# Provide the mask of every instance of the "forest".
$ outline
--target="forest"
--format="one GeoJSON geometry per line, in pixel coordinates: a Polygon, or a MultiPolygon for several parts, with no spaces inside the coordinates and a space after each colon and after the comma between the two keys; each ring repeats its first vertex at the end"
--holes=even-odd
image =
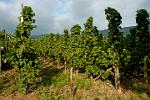
{"type": "Polygon", "coordinates": [[[34,19],[35,15],[36,15],[30,6],[24,6],[18,18],[20,23],[16,26],[16,30],[15,34],[11,34],[4,30],[0,30],[0,99],[3,100],[150,100],[150,36],[149,27],[150,23],[149,14],[146,9],[141,9],[137,10],[136,15],[136,25],[130,29],[129,34],[125,33],[121,31],[122,18],[120,13],[114,8],[108,7],[105,9],[105,13],[106,19],[108,23],[108,31],[107,35],[103,35],[93,23],[94,18],[91,16],[86,20],[82,27],[78,24],[73,25],[71,29],[64,29],[64,33],[51,33],[43,35],[39,38],[33,39],[31,37],[32,32],[36,27],[36,19],[34,19]]]}

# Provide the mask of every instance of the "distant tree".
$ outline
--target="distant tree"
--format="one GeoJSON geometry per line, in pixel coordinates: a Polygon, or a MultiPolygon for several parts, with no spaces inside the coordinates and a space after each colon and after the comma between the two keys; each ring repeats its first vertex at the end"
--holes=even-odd
{"type": "Polygon", "coordinates": [[[69,66],[70,64],[70,82],[71,96],[72,100],[73,100],[74,96],[74,88],[73,90],[74,86],[73,73],[73,68],[78,68],[80,60],[80,56],[79,58],[80,52],[80,46],[79,48],[80,43],[80,39],[81,29],[80,25],[77,24],[73,26],[70,31],[71,31],[71,35],[68,47],[69,47],[69,52],[68,50],[69,54],[68,52],[68,57],[67,57],[70,63],[69,66]]]}
{"type": "Polygon", "coordinates": [[[138,40],[137,42],[138,46],[137,44],[138,48],[137,50],[138,52],[140,62],[141,60],[142,65],[144,64],[143,70],[144,72],[144,77],[145,83],[148,83],[148,61],[149,63],[148,59],[149,60],[148,56],[150,53],[149,54],[150,46],[150,42],[149,38],[150,36],[149,29],[149,25],[150,21],[149,18],[149,14],[145,9],[142,9],[138,10],[136,15],[137,31],[137,36],[138,40]]]}
{"type": "Polygon", "coordinates": [[[77,24],[73,26],[70,31],[71,31],[71,36],[78,35],[80,35],[80,32],[81,28],[79,24],[77,24]]]}
{"type": "Polygon", "coordinates": [[[121,31],[120,33],[121,26],[119,25],[123,22],[121,20],[122,18],[119,12],[113,8],[109,7],[106,9],[105,10],[106,19],[107,19],[109,23],[108,26],[109,33],[108,31],[108,36],[110,40],[110,43],[113,44],[121,41],[122,35],[121,31]]]}
{"type": "Polygon", "coordinates": [[[136,35],[137,31],[136,33],[136,27],[133,28],[129,30],[131,31],[128,32],[130,32],[126,37],[126,42],[125,40],[126,44],[126,47],[130,52],[132,55],[136,55],[134,54],[135,50],[136,46],[137,46],[136,41],[137,43],[137,33],[136,35]]]}
{"type": "Polygon", "coordinates": [[[14,39],[15,43],[14,44],[8,51],[5,55],[5,60],[12,65],[15,69],[17,74],[15,80],[16,83],[20,92],[25,93],[29,90],[30,86],[36,83],[36,76],[38,75],[39,69],[38,63],[37,60],[37,54],[35,52],[35,48],[31,47],[31,42],[29,38],[30,35],[32,30],[35,28],[35,25],[32,24],[36,22],[35,21],[33,18],[35,15],[31,7],[25,6],[24,6],[22,10],[21,15],[19,18],[20,22],[17,26],[16,33],[16,37],[14,39]]]}
{"type": "Polygon", "coordinates": [[[89,33],[93,31],[93,17],[90,16],[87,20],[85,24],[84,25],[84,32],[89,33]]]}
{"type": "Polygon", "coordinates": [[[120,60],[120,56],[119,58],[121,51],[122,47],[121,49],[122,35],[123,37],[121,30],[120,32],[121,26],[119,25],[123,22],[121,20],[122,18],[119,12],[113,8],[109,7],[105,9],[105,11],[106,19],[107,19],[109,23],[108,24],[108,30],[109,30],[108,34],[110,45],[112,49],[110,49],[109,53],[112,54],[112,62],[111,62],[114,69],[115,75],[115,86],[117,90],[118,88],[119,92],[121,92],[120,89],[120,74],[119,70],[120,62],[119,64],[120,60]],[[112,50],[114,51],[111,51],[112,50]]]}
{"type": "Polygon", "coordinates": [[[65,70],[65,74],[66,72],[67,66],[66,66],[68,58],[68,55],[69,51],[68,53],[69,49],[68,50],[69,42],[69,38],[70,40],[69,32],[66,28],[64,31],[64,33],[62,39],[62,48],[64,60],[65,70]]]}
{"type": "Polygon", "coordinates": [[[5,33],[6,35],[5,31],[6,30],[0,30],[0,46],[5,46],[5,33]]]}
{"type": "Polygon", "coordinates": [[[141,54],[142,52],[141,56],[147,55],[149,52],[149,42],[150,44],[149,37],[149,22],[150,24],[149,16],[148,12],[144,9],[140,9],[142,10],[138,10],[137,13],[136,17],[137,29],[137,35],[139,39],[139,44],[138,44],[140,48],[139,47],[141,54]]]}
{"type": "Polygon", "coordinates": [[[124,69],[125,74],[126,72],[126,77],[131,78],[133,77],[133,72],[134,74],[136,70],[134,69],[140,70],[138,69],[137,69],[138,63],[139,61],[137,55],[137,40],[138,42],[137,33],[137,28],[136,27],[132,27],[134,28],[130,29],[130,33],[126,36],[125,45],[127,47],[125,47],[131,57],[129,62],[128,63],[127,67],[124,69]]]}
{"type": "Polygon", "coordinates": [[[79,58],[79,43],[80,39],[81,27],[77,24],[73,26],[70,31],[71,31],[71,37],[69,43],[70,41],[69,46],[69,56],[68,54],[69,57],[71,66],[69,67],[77,67],[79,61],[78,56],[79,58]]]}
{"type": "Polygon", "coordinates": [[[66,41],[69,37],[69,31],[66,29],[65,28],[63,36],[65,40],[66,41]]]}
{"type": "Polygon", "coordinates": [[[92,78],[99,79],[97,78],[107,79],[109,75],[107,72],[105,74],[105,69],[107,68],[103,66],[101,62],[102,62],[101,55],[102,57],[102,49],[100,43],[102,40],[102,36],[99,32],[96,26],[93,26],[93,17],[89,17],[86,21],[84,25],[84,29],[81,34],[81,39],[80,44],[81,50],[80,54],[81,56],[80,61],[80,65],[82,69],[85,69],[86,73],[92,78]]]}
{"type": "Polygon", "coordinates": [[[31,32],[36,26],[37,25],[32,25],[35,23],[35,19],[32,18],[36,15],[35,14],[32,9],[32,8],[28,6],[24,6],[22,10],[21,15],[19,18],[20,23],[17,25],[16,36],[20,38],[22,37],[26,37],[27,38],[30,36],[31,32]]]}

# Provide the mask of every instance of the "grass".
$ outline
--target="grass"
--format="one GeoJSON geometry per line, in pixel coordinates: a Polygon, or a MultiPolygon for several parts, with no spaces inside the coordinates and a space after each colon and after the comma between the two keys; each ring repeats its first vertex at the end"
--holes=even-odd
{"type": "Polygon", "coordinates": [[[77,88],[81,89],[90,90],[92,86],[92,83],[90,81],[83,78],[79,78],[81,79],[77,79],[75,82],[75,86],[76,84],[77,88]]]}
{"type": "Polygon", "coordinates": [[[8,94],[6,95],[11,94],[15,91],[16,91],[16,87],[14,83],[15,83],[14,79],[15,80],[14,74],[15,75],[14,73],[16,72],[12,69],[10,71],[2,72],[0,76],[0,95],[2,93],[6,93],[8,94]]]}
{"type": "Polygon", "coordinates": [[[61,86],[69,85],[70,79],[69,78],[69,74],[60,74],[58,75],[57,75],[51,78],[51,84],[57,87],[63,87],[61,86]]]}
{"type": "Polygon", "coordinates": [[[0,77],[0,94],[2,92],[3,86],[1,76],[0,77]]]}
{"type": "Polygon", "coordinates": [[[137,100],[137,96],[136,95],[132,95],[130,98],[130,100],[137,100]]]}
{"type": "MultiPolygon", "coordinates": [[[[78,73],[78,75],[74,75],[74,87],[75,91],[74,100],[150,100],[150,95],[149,97],[150,91],[150,87],[146,88],[140,87],[138,85],[134,84],[129,84],[130,88],[126,90],[126,93],[122,93],[121,95],[117,94],[117,93],[110,81],[101,81],[103,80],[92,81],[89,79],[87,79],[86,75],[82,73],[78,73]]],[[[38,91],[40,96],[38,97],[41,97],[37,100],[69,100],[70,98],[70,79],[69,73],[63,73],[63,71],[59,69],[58,70],[55,66],[53,67],[43,68],[41,72],[40,78],[41,77],[42,77],[42,81],[39,84],[36,91],[38,91]]],[[[7,73],[2,73],[4,74],[0,76],[0,88],[2,93],[6,93],[7,95],[11,94],[15,94],[16,91],[15,90],[14,77],[8,73],[12,73],[12,71],[11,71],[7,73]]],[[[1,95],[0,98],[1,100],[1,95]]],[[[28,99],[31,100],[33,99],[28,99]]]]}
{"type": "MultiPolygon", "coordinates": [[[[53,73],[55,73],[55,72],[56,71],[54,69],[48,70],[46,70],[52,73],[48,73],[50,74],[46,76],[44,80],[44,84],[39,85],[38,90],[40,91],[42,99],[45,100],[68,100],[70,96],[70,78],[69,80],[70,76],[69,73],[63,74],[65,73],[58,73],[57,75],[53,76],[53,73]],[[45,82],[48,84],[50,85],[45,85],[44,86],[45,82]],[[49,79],[46,81],[45,80],[45,79],[49,79]],[[53,71],[51,70],[54,70],[55,71],[53,71]]],[[[75,87],[76,91],[78,90],[82,90],[87,91],[85,90],[90,90],[92,86],[92,83],[88,80],[83,77],[79,77],[75,80],[74,84],[75,82],[75,87]]],[[[81,98],[83,97],[79,95],[76,95],[75,93],[75,98],[78,100],[82,100],[81,98]]]]}
{"type": "Polygon", "coordinates": [[[42,79],[42,84],[46,86],[46,85],[50,85],[51,83],[51,78],[58,74],[59,74],[59,72],[60,70],[56,68],[43,68],[41,72],[41,75],[39,76],[42,76],[43,81],[42,79]]]}
{"type": "Polygon", "coordinates": [[[42,86],[38,87],[38,89],[41,94],[41,100],[60,100],[60,97],[55,91],[49,92],[48,91],[46,88],[41,85],[42,86]]]}
{"type": "Polygon", "coordinates": [[[113,95],[109,95],[105,97],[105,100],[121,100],[120,96],[113,95]]]}

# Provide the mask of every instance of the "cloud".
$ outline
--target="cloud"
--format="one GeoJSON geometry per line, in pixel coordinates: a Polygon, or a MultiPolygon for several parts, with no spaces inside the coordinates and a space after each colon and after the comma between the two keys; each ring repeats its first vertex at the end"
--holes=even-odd
{"type": "Polygon", "coordinates": [[[21,3],[25,3],[24,4],[32,7],[36,15],[35,17],[36,21],[37,28],[33,31],[33,35],[38,34],[43,34],[52,32],[57,33],[57,32],[62,33],[65,28],[70,28],[75,24],[79,24],[82,26],[83,24],[89,16],[93,16],[94,18],[94,25],[96,25],[99,29],[99,30],[108,28],[107,27],[107,22],[104,10],[109,6],[114,8],[118,10],[122,16],[122,26],[128,26],[135,25],[135,19],[136,11],[139,9],[143,8],[147,9],[148,12],[150,12],[150,6],[149,8],[150,0],[133,0],[135,1],[129,0],[41,0],[1,0],[0,3],[0,28],[4,28],[10,32],[15,32],[16,27],[19,22],[18,20],[18,16],[20,16],[21,7],[21,3]]]}

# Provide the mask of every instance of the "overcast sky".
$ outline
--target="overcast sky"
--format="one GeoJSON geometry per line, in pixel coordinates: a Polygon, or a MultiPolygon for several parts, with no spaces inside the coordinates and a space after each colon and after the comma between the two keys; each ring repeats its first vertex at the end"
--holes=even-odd
{"type": "Polygon", "coordinates": [[[35,17],[36,21],[37,28],[35,29],[34,30],[32,35],[42,34],[51,33],[49,32],[58,33],[56,32],[62,33],[65,28],[70,29],[74,24],[78,24],[83,25],[83,24],[89,16],[93,16],[94,18],[94,25],[96,25],[100,31],[107,28],[107,22],[104,10],[105,9],[110,6],[114,8],[119,11],[123,19],[122,20],[122,27],[130,26],[135,25],[135,19],[136,11],[139,9],[143,8],[150,12],[150,0],[0,0],[0,27],[5,29],[9,32],[15,32],[16,26],[19,22],[18,20],[18,16],[20,16],[21,8],[21,3],[24,3],[24,5],[31,6],[33,9],[36,15],[35,17]]]}

